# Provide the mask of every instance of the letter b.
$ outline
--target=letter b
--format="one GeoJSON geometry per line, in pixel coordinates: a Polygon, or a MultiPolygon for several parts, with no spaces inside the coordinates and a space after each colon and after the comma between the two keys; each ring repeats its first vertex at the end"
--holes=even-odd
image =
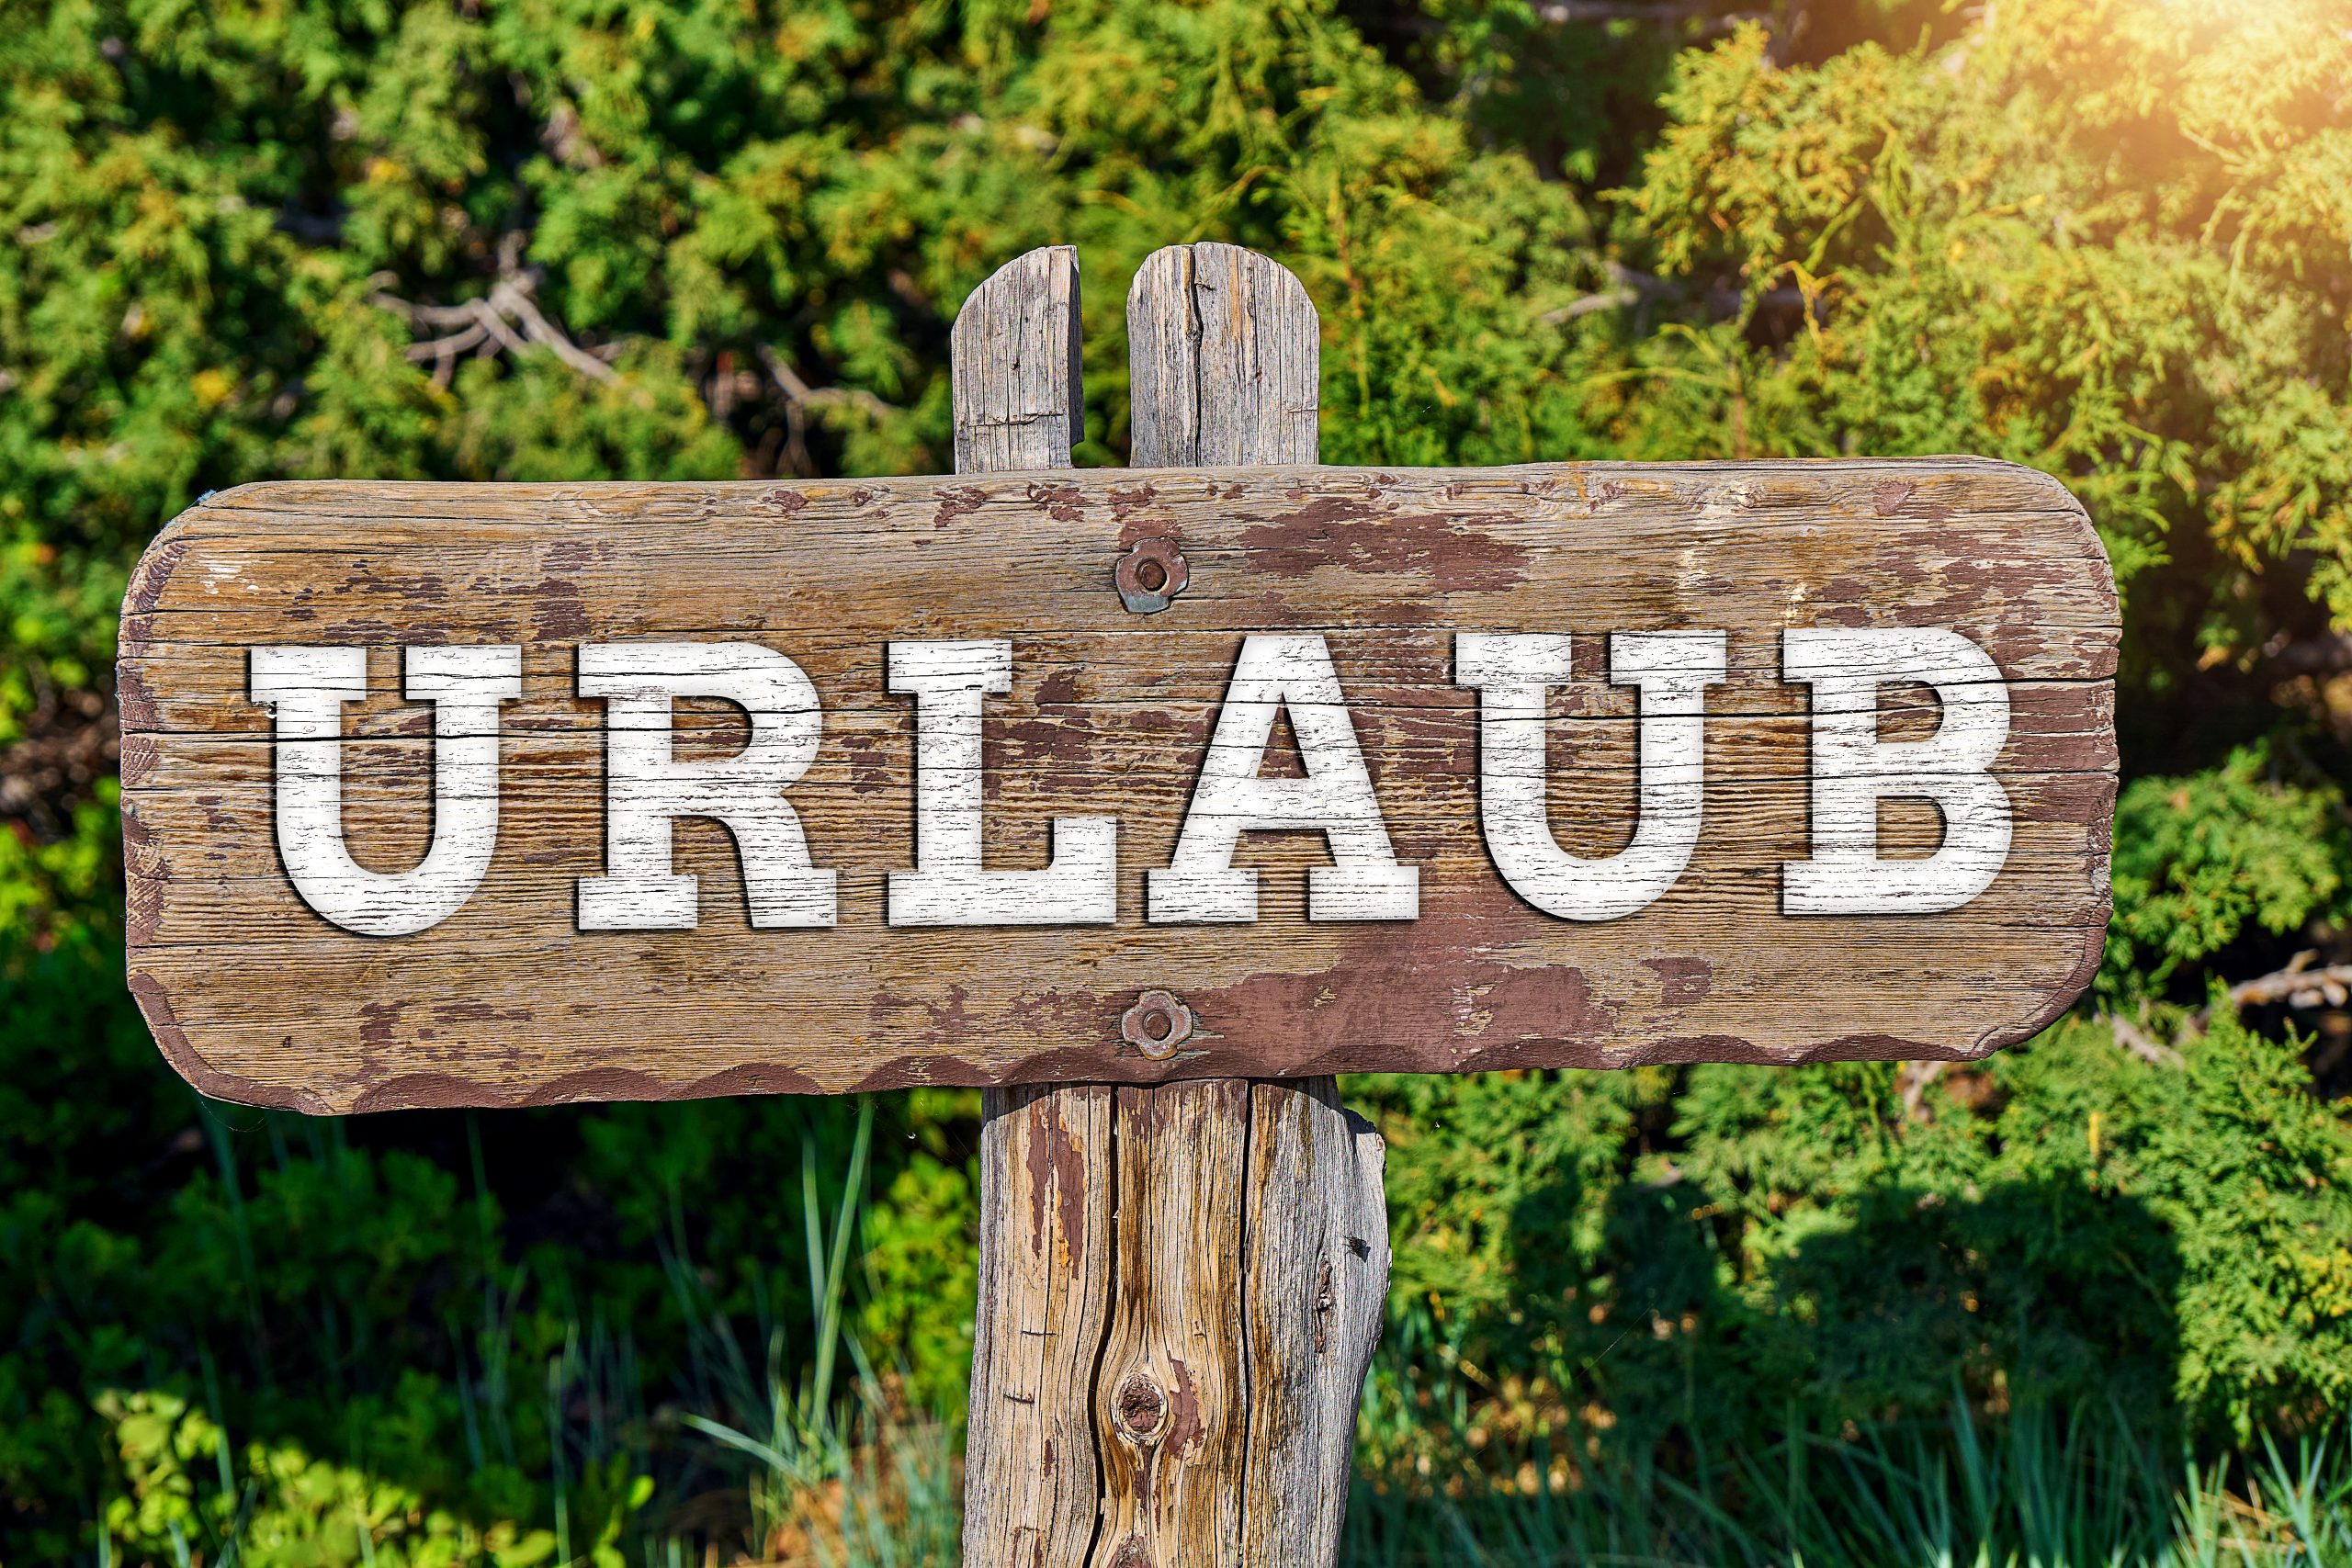
{"type": "Polygon", "coordinates": [[[1783,673],[1812,685],[1811,859],[1784,863],[1783,912],[1792,915],[1931,913],[1957,909],[1988,887],[2006,863],[2013,829],[2010,798],[1988,770],[2007,739],[2011,714],[2003,675],[1985,651],[1956,632],[1935,628],[1793,628],[1783,634],[1783,673]],[[1925,859],[1883,859],[1878,854],[1877,806],[1883,797],[1928,799],[1942,816],[1942,842],[1925,859]],[[1891,682],[1917,682],[1931,686],[1942,709],[1939,728],[1931,739],[1906,743],[1877,739],[1878,686],[1891,682]]]}

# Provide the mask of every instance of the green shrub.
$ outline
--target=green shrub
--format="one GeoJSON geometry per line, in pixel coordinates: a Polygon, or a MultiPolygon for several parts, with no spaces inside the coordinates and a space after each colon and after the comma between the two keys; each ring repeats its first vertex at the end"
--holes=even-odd
{"type": "Polygon", "coordinates": [[[2341,925],[2352,919],[2352,816],[2338,781],[2280,778],[2265,746],[2235,750],[2220,768],[2188,777],[2142,777],[2122,789],[2117,805],[2114,863],[2115,908],[2099,987],[2103,996],[2125,1003],[2161,990],[2177,972],[2230,948],[2255,929],[2275,935],[2298,932],[2320,919],[2341,925]]]}
{"type": "MultiPolygon", "coordinates": [[[[1359,1081],[1393,1149],[1390,1196],[1407,1349],[1383,1366],[1394,1404],[1456,1368],[1485,1401],[1481,1445],[1510,1467],[1540,1443],[1564,1449],[1588,1431],[1624,1452],[1715,1453],[1787,1421],[1819,1432],[1944,1411],[1957,1379],[1975,1406],[2115,1404],[2143,1430],[2198,1428],[2224,1442],[2324,1424],[2352,1388],[2352,1124],[2313,1098],[2299,1044],[2250,1032],[2223,1006],[2180,1067],[2153,1065],[2118,1048],[2105,1026],[2077,1022],[1929,1083],[1895,1064],[1483,1077],[1440,1088],[1416,1078],[1359,1081]]],[[[1442,1430],[1408,1424],[1374,1442],[1375,1468],[1419,1460],[1442,1430]]]]}

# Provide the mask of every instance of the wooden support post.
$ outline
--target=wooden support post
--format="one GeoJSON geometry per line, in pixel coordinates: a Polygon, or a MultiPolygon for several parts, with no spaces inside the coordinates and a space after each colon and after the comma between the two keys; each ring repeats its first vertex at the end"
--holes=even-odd
{"type": "Polygon", "coordinates": [[[958,474],[1070,468],[1072,447],[1083,435],[1083,405],[1080,350],[1079,270],[1075,248],[1058,245],[1032,251],[1006,265],[973,292],[959,313],[951,333],[951,398],[955,423],[955,468],[958,474]]]}
{"type": "MultiPolygon", "coordinates": [[[[966,1564],[1035,1568],[1081,1564],[1099,1514],[1100,1475],[1089,1390],[1102,1343],[1112,1277],[1112,1088],[1091,1086],[990,1089],[984,1094],[978,1289],[963,1543],[966,1564]]],[[[1082,408],[1079,343],[1079,276],[1074,248],[1035,249],[1008,264],[975,290],[959,313],[950,340],[957,472],[1069,468],[1082,408]]]]}
{"type": "Polygon", "coordinates": [[[1311,465],[1318,460],[1319,332],[1317,314],[1297,278],[1279,265],[1240,247],[1214,243],[1165,247],[1146,260],[1130,288],[1127,315],[1130,342],[1133,465],[1143,468],[1257,464],[1311,465]]]}
{"type": "MultiPolygon", "coordinates": [[[[965,1562],[978,1568],[1182,1568],[1194,1564],[1320,1565],[1335,1562],[1351,1466],[1356,1404],[1381,1321],[1389,1263],[1379,1139],[1322,1077],[1297,1083],[1227,1080],[989,1091],[982,1133],[980,1270],[966,1489],[965,1562]]],[[[1231,246],[1205,244],[1162,249],[1140,269],[1127,302],[1138,464],[1178,466],[1315,462],[1318,335],[1314,310],[1295,276],[1265,258],[1231,246]]],[[[1059,247],[1019,257],[974,291],[953,337],[957,470],[1065,467],[1080,425],[1075,256],[1059,247]]]]}

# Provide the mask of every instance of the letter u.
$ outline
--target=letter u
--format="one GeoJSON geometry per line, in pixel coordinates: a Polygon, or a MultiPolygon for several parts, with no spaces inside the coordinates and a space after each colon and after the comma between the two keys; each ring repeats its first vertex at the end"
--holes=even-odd
{"type": "Polygon", "coordinates": [[[279,853],[293,886],[307,905],[334,925],[367,936],[401,936],[425,931],[456,913],[481,882],[494,852],[498,818],[499,705],[520,697],[520,648],[494,647],[414,647],[404,649],[404,691],[409,700],[435,704],[433,840],[418,866],[396,874],[372,872],[356,864],[346,849],[342,812],[341,705],[367,695],[367,650],[354,647],[259,647],[251,650],[250,696],[275,712],[275,825],[279,853]]]}
{"type": "Polygon", "coordinates": [[[1490,853],[1508,886],[1536,908],[1559,918],[1585,921],[1622,919],[1647,907],[1674,885],[1691,857],[1701,826],[1703,791],[1703,693],[1725,674],[1725,636],[1718,631],[1611,634],[1610,682],[1637,686],[1637,820],[1630,845],[1614,856],[1589,860],[1560,850],[1546,818],[1546,689],[1571,678],[1571,644],[1566,635],[1461,634],[1456,640],[1456,684],[1480,690],[1480,783],[1482,824],[1490,853]]]}

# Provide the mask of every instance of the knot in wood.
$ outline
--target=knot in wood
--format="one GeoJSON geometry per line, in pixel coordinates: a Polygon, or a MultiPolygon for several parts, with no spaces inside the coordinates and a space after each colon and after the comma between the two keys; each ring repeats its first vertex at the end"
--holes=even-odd
{"type": "Polygon", "coordinates": [[[1162,1061],[1173,1055],[1180,1045],[1193,1034],[1196,1021],[1190,1009],[1171,993],[1159,989],[1143,991],[1135,1004],[1122,1015],[1121,1038],[1150,1058],[1162,1061]]]}
{"type": "Polygon", "coordinates": [[[1189,583],[1189,566],[1173,540],[1155,536],[1136,542],[1114,568],[1114,583],[1125,606],[1130,613],[1151,614],[1166,609],[1189,583]]]}
{"type": "Polygon", "coordinates": [[[1133,1373],[1121,1382],[1114,1396],[1114,1416],[1123,1431],[1133,1439],[1146,1443],[1160,1436],[1168,1425],[1170,1405],[1165,1393],[1148,1375],[1133,1373]]]}
{"type": "Polygon", "coordinates": [[[1112,1568],[1151,1568],[1151,1558],[1146,1543],[1138,1537],[1131,1536],[1122,1541],[1112,1560],[1112,1568]]]}

